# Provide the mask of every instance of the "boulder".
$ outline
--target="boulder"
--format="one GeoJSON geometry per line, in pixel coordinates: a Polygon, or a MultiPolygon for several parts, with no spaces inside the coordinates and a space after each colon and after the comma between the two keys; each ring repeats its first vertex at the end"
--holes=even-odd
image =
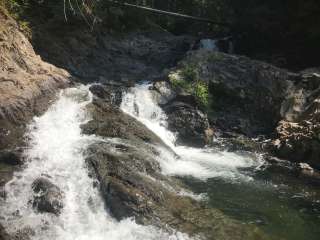
{"type": "Polygon", "coordinates": [[[294,162],[305,162],[316,168],[320,169],[320,142],[318,134],[317,134],[320,130],[320,124],[314,124],[311,122],[305,121],[298,123],[294,123],[285,121],[281,121],[278,126],[276,130],[277,138],[271,142],[270,147],[271,151],[276,155],[281,158],[287,159],[294,162]]]}
{"type": "Polygon", "coordinates": [[[153,91],[153,95],[157,102],[163,109],[167,116],[168,128],[173,132],[177,133],[177,144],[188,145],[188,146],[201,147],[212,142],[213,131],[210,127],[209,122],[207,116],[200,108],[194,96],[187,93],[181,92],[174,88],[170,82],[164,81],[156,81],[153,85],[152,89],[153,91]]]}
{"type": "Polygon", "coordinates": [[[207,144],[211,143],[213,136],[213,131],[210,127],[208,120],[207,115],[202,112],[197,106],[195,101],[191,95],[185,96],[178,96],[170,102],[162,107],[163,108],[168,117],[167,120],[169,129],[173,132],[177,132],[177,145],[184,145],[196,147],[202,147],[207,144]]]}
{"type": "Polygon", "coordinates": [[[153,90],[154,90],[157,92],[153,94],[156,96],[158,104],[161,105],[163,105],[174,99],[176,97],[176,93],[173,89],[171,85],[166,81],[156,81],[153,85],[153,90]]]}
{"type": "Polygon", "coordinates": [[[124,87],[118,85],[108,84],[109,85],[103,84],[105,85],[99,84],[92,84],[89,89],[93,94],[96,97],[102,99],[107,102],[116,106],[120,106],[120,105],[122,101],[122,94],[124,90],[124,87]]]}
{"type": "Polygon", "coordinates": [[[260,134],[272,132],[281,117],[280,111],[282,102],[285,98],[287,94],[287,89],[291,82],[297,75],[286,70],[277,68],[269,64],[263,62],[252,60],[246,57],[216,52],[202,50],[194,51],[188,53],[187,57],[180,62],[175,72],[181,72],[187,74],[194,78],[194,81],[201,81],[209,86],[209,95],[210,99],[208,109],[210,123],[224,131],[233,131],[247,135],[252,137],[260,134]]]}
{"type": "Polygon", "coordinates": [[[12,151],[4,150],[0,150],[0,163],[2,163],[10,165],[21,165],[23,163],[22,156],[22,151],[18,149],[16,149],[12,151]]]}
{"type": "Polygon", "coordinates": [[[42,212],[51,213],[56,215],[60,214],[63,207],[63,205],[64,193],[60,190],[58,186],[54,185],[49,179],[44,177],[40,177],[33,182],[32,187],[34,193],[33,202],[32,201],[33,206],[37,211],[42,212]]]}
{"type": "Polygon", "coordinates": [[[152,132],[146,128],[143,124],[139,122],[132,117],[124,113],[118,108],[107,102],[103,99],[98,98],[93,100],[93,103],[88,105],[88,110],[91,114],[92,120],[82,126],[82,129],[85,134],[95,134],[106,137],[111,138],[119,138],[126,139],[137,142],[141,143],[142,142],[155,144],[157,143],[162,144],[161,139],[152,132]]]}

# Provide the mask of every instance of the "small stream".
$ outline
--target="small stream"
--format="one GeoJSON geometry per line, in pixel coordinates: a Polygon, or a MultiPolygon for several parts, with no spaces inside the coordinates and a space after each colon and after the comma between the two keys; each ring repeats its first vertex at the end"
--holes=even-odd
{"type": "Polygon", "coordinates": [[[263,157],[255,153],[219,151],[215,149],[201,149],[175,145],[175,135],[167,129],[166,115],[157,104],[150,90],[150,84],[144,83],[133,88],[125,95],[121,106],[122,110],[131,115],[144,124],[161,138],[181,158],[176,158],[173,154],[164,150],[159,160],[164,174],[177,176],[183,179],[196,194],[205,194],[211,207],[222,210],[225,214],[245,224],[253,224],[260,228],[272,239],[303,240],[301,239],[316,240],[320,237],[320,189],[286,173],[275,171],[267,167],[267,163],[263,162],[263,157]]]}

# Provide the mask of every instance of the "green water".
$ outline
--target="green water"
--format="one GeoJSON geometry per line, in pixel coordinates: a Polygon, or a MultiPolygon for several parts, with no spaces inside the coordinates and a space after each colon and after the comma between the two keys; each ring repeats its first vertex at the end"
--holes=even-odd
{"type": "Polygon", "coordinates": [[[252,224],[258,226],[270,239],[283,240],[320,240],[320,187],[288,173],[275,172],[271,170],[266,169],[256,172],[246,173],[251,174],[254,180],[247,182],[237,182],[226,179],[210,179],[206,182],[198,181],[194,179],[185,179],[185,181],[192,189],[195,193],[206,193],[208,198],[208,203],[211,207],[219,209],[229,216],[245,224],[252,224]]]}

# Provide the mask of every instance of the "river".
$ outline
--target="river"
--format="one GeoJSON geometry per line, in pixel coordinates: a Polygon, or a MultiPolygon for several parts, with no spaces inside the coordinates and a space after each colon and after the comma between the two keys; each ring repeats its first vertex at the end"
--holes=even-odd
{"type": "MultiPolygon", "coordinates": [[[[99,137],[81,134],[81,125],[89,121],[90,117],[85,108],[93,100],[88,85],[62,90],[58,99],[42,117],[35,117],[29,126],[26,137],[28,145],[24,153],[27,160],[22,170],[15,173],[14,177],[6,186],[7,197],[0,204],[1,215],[0,221],[11,234],[22,229],[32,229],[31,239],[40,240],[100,240],[104,239],[117,240],[127,239],[132,240],[160,240],[164,239],[177,240],[190,239],[187,235],[179,232],[169,233],[155,227],[138,225],[134,220],[129,218],[118,222],[109,213],[92,178],[89,177],[85,161],[87,147],[96,141],[100,141],[99,137]],[[35,212],[31,202],[34,196],[32,189],[33,182],[38,178],[45,176],[64,192],[63,210],[60,215],[35,212]]],[[[157,104],[149,88],[151,84],[143,83],[137,85],[124,94],[120,109],[138,120],[159,136],[172,151],[159,147],[160,156],[156,156],[163,174],[180,178],[190,187],[196,196],[213,208],[219,209],[229,216],[245,224],[258,226],[272,239],[298,240],[302,239],[315,240],[320,238],[320,192],[315,186],[306,184],[294,177],[284,173],[271,170],[260,154],[248,152],[231,152],[210,148],[194,148],[175,145],[175,134],[167,129],[166,115],[157,104]]]]}

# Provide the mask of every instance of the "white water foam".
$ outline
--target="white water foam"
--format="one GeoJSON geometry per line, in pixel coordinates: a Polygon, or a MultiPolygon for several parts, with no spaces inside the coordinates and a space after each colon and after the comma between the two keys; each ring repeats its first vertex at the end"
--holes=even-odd
{"type": "Polygon", "coordinates": [[[157,103],[150,89],[151,84],[145,83],[136,86],[128,91],[123,98],[121,109],[128,114],[134,117],[145,125],[162,139],[164,143],[168,145],[178,156],[164,148],[159,149],[161,153],[158,159],[164,174],[180,176],[191,176],[203,180],[217,177],[232,180],[251,180],[251,177],[241,172],[241,169],[255,168],[261,165],[262,161],[259,157],[249,154],[244,154],[222,151],[217,151],[213,149],[206,149],[194,148],[183,146],[175,146],[176,139],[175,134],[169,131],[167,127],[167,117],[157,103]]]}
{"type": "Polygon", "coordinates": [[[35,231],[30,239],[37,240],[142,240],[170,240],[189,239],[184,234],[178,233],[171,235],[154,227],[141,226],[135,223],[133,219],[128,219],[118,222],[111,217],[106,210],[98,189],[94,188],[93,179],[89,178],[87,169],[85,165],[85,151],[90,143],[99,140],[94,136],[82,135],[80,126],[91,118],[86,113],[85,107],[92,99],[87,87],[63,89],[57,102],[42,116],[34,119],[30,127],[28,135],[29,141],[29,146],[25,153],[28,160],[22,172],[16,172],[14,178],[6,186],[7,196],[5,202],[0,203],[0,221],[9,232],[13,233],[25,228],[30,228],[35,231]],[[57,216],[46,213],[37,213],[32,207],[31,201],[33,197],[32,183],[41,176],[49,176],[50,181],[59,187],[65,194],[64,207],[61,214],[57,216]]]}

